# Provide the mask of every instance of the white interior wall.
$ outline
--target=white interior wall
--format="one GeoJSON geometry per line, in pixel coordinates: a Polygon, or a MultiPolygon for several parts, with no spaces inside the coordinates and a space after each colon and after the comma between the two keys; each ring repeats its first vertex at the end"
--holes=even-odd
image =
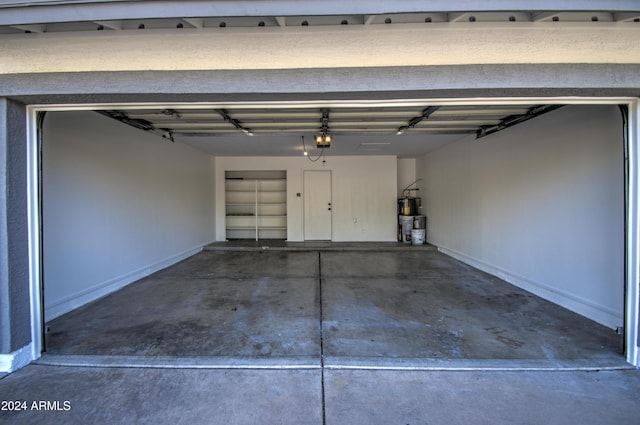
{"type": "Polygon", "coordinates": [[[417,179],[416,174],[416,158],[398,158],[397,171],[398,177],[397,194],[398,198],[403,197],[403,189],[412,183],[417,179]]]}
{"type": "Polygon", "coordinates": [[[444,252],[613,328],[623,325],[624,255],[623,145],[620,114],[616,106],[567,106],[560,109],[477,141],[471,136],[418,159],[418,176],[423,178],[421,185],[428,222],[428,242],[440,247],[444,252]]]}
{"type": "Polygon", "coordinates": [[[214,158],[191,148],[130,127],[90,111],[75,112],[48,112],[44,126],[43,160],[44,297],[45,301],[45,320],[49,320],[83,304],[193,254],[214,239],[214,158]]]}
{"type": "Polygon", "coordinates": [[[333,241],[396,241],[397,179],[397,160],[395,156],[327,156],[325,165],[320,162],[313,163],[303,156],[297,157],[216,157],[216,240],[225,241],[225,208],[224,173],[228,170],[287,170],[287,241],[304,241],[303,215],[303,170],[321,169],[332,171],[332,199],[333,241]]]}

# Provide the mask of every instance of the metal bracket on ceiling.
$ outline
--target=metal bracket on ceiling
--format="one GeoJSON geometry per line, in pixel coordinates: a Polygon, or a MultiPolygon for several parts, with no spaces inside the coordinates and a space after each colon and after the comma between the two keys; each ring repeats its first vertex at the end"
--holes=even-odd
{"type": "Polygon", "coordinates": [[[399,127],[396,134],[401,135],[407,130],[414,127],[424,119],[428,119],[430,115],[440,108],[439,106],[430,106],[422,110],[422,115],[414,117],[408,121],[407,125],[399,127]]]}
{"type": "Polygon", "coordinates": [[[321,110],[322,114],[320,132],[320,134],[315,136],[316,146],[323,149],[330,147],[332,138],[329,132],[329,114],[330,112],[328,108],[322,108],[321,110]]]}
{"type": "Polygon", "coordinates": [[[322,112],[321,125],[321,133],[324,137],[328,134],[329,128],[329,109],[324,108],[320,111],[322,112]]]}
{"type": "Polygon", "coordinates": [[[97,112],[128,125],[139,129],[147,131],[151,131],[156,130],[152,123],[146,120],[142,119],[133,119],[128,116],[124,113],[119,111],[113,110],[99,110],[95,112],[97,112]]]}
{"type": "Polygon", "coordinates": [[[250,136],[253,136],[253,132],[248,128],[244,127],[241,123],[241,122],[231,117],[225,109],[216,109],[215,111],[226,121],[233,125],[235,128],[250,136]]]}
{"type": "Polygon", "coordinates": [[[157,128],[148,120],[131,118],[121,111],[113,110],[97,110],[96,112],[135,128],[155,134],[172,142],[175,142],[173,135],[170,129],[162,128],[157,128]]]}
{"type": "Polygon", "coordinates": [[[476,140],[489,135],[526,121],[548,112],[555,110],[563,106],[564,105],[541,105],[530,108],[525,114],[512,115],[505,118],[498,124],[490,126],[482,126],[476,133],[476,140]]]}
{"type": "Polygon", "coordinates": [[[170,116],[174,118],[179,119],[182,117],[180,115],[176,110],[172,109],[165,109],[160,112],[164,115],[170,116]]]}

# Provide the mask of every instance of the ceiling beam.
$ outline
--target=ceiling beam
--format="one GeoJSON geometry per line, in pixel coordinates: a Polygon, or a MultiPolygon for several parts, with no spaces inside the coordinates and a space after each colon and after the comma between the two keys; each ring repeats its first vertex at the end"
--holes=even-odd
{"type": "Polygon", "coordinates": [[[194,28],[200,29],[203,28],[204,24],[204,19],[202,18],[182,18],[183,21],[190,25],[194,28]]]}
{"type": "Polygon", "coordinates": [[[469,21],[469,18],[473,17],[475,15],[472,13],[449,13],[448,15],[448,19],[450,23],[469,21]]]}
{"type": "Polygon", "coordinates": [[[45,32],[47,28],[47,24],[30,24],[28,25],[13,25],[12,27],[26,32],[33,33],[43,33],[45,32]]]}
{"type": "Polygon", "coordinates": [[[364,25],[369,25],[373,23],[377,15],[364,15],[364,19],[363,21],[364,25]]]}
{"type": "Polygon", "coordinates": [[[100,25],[105,28],[108,28],[112,30],[123,30],[124,28],[124,21],[122,20],[112,20],[110,21],[94,21],[96,24],[100,25]]]}
{"type": "Polygon", "coordinates": [[[636,22],[640,21],[640,12],[624,12],[620,13],[614,13],[613,16],[613,20],[619,22],[636,22]]]}
{"type": "Polygon", "coordinates": [[[544,12],[542,13],[533,14],[532,16],[532,20],[533,22],[537,22],[552,21],[557,16],[559,20],[559,13],[555,12],[544,12]]]}

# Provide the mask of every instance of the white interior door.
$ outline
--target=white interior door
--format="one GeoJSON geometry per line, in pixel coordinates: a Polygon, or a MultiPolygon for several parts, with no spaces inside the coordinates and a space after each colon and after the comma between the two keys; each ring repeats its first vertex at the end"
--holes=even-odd
{"type": "Polygon", "coordinates": [[[304,230],[305,240],[331,240],[332,236],[331,171],[323,170],[306,170],[304,173],[304,230]]]}

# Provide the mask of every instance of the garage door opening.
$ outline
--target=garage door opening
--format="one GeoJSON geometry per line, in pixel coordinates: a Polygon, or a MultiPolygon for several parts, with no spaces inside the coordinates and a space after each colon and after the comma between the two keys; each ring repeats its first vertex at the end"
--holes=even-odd
{"type": "MultiPolygon", "coordinates": [[[[360,140],[352,153],[327,157],[326,169],[333,170],[334,185],[341,181],[339,161],[364,162],[386,156],[415,161],[415,176],[421,178],[421,194],[429,223],[426,240],[438,251],[404,254],[379,252],[379,264],[386,264],[395,276],[414,283],[432,283],[439,266],[452,260],[459,268],[456,273],[474,275],[461,285],[478,283],[485,271],[518,287],[526,289],[589,318],[609,330],[612,342],[616,338],[614,330],[625,326],[625,178],[623,128],[616,104],[604,105],[569,105],[495,134],[476,139],[477,133],[468,131],[455,137],[440,132],[428,151],[410,158],[384,149],[409,149],[395,138],[388,145],[364,145],[360,140]],[[409,262],[406,270],[389,266],[409,262]]],[[[171,131],[171,139],[133,128],[91,111],[47,112],[43,136],[43,245],[44,319],[47,323],[85,305],[123,287],[126,292],[144,287],[146,280],[173,274],[171,265],[184,268],[208,255],[207,264],[224,263],[222,253],[198,253],[211,243],[226,238],[227,227],[218,225],[225,216],[224,173],[244,168],[287,170],[286,231],[290,243],[293,228],[303,235],[304,161],[297,142],[287,143],[293,153],[279,157],[238,155],[227,151],[215,156],[200,136],[185,142],[171,131]],[[298,203],[297,213],[291,214],[291,201],[298,203]],[[255,168],[256,161],[268,166],[255,168]]],[[[252,253],[229,269],[199,272],[198,279],[214,278],[220,292],[212,291],[233,310],[232,282],[219,283],[239,272],[268,300],[276,292],[299,292],[304,302],[286,306],[284,315],[295,306],[299,320],[315,323],[317,312],[331,313],[338,324],[350,321],[332,300],[345,300],[344,291],[354,294],[353,307],[371,292],[390,289],[373,277],[341,282],[359,260],[346,255],[293,252],[279,255],[252,253]],[[261,257],[289,264],[276,273],[263,272],[263,280],[285,286],[259,285],[260,276],[250,273],[261,257]],[[308,288],[287,286],[291,280],[308,281],[308,288]],[[315,284],[327,278],[323,293],[315,284]],[[340,263],[350,257],[351,264],[340,263]]],[[[408,313],[418,319],[422,287],[403,286],[394,285],[406,298],[408,313]]],[[[174,317],[168,335],[179,335],[194,323],[174,317]]],[[[394,134],[405,124],[407,133],[425,124],[410,121],[418,115],[408,115],[394,134]]],[[[350,224],[353,228],[368,217],[351,212],[350,224]]],[[[393,187],[397,187],[397,164],[394,170],[375,170],[385,176],[394,175],[393,187]]],[[[333,198],[332,208],[346,208],[350,200],[333,198]]],[[[360,335],[362,348],[380,341],[360,335]]],[[[322,337],[330,335],[332,323],[322,323],[322,337]]],[[[414,149],[420,136],[429,143],[429,134],[422,132],[410,144],[414,149]]],[[[389,220],[391,239],[396,237],[395,220],[389,220]]],[[[369,194],[360,199],[354,192],[354,203],[366,204],[369,194]]],[[[154,289],[139,289],[153,300],[154,289]]],[[[388,202],[395,217],[395,195],[388,202]]],[[[423,326],[438,326],[439,316],[423,326]]],[[[262,343],[263,357],[273,348],[262,343]]],[[[159,298],[156,305],[164,305],[170,298],[159,298]]],[[[230,145],[219,139],[221,152],[230,145]]],[[[226,329],[224,336],[233,338],[233,330],[226,329]]],[[[495,339],[503,335],[497,325],[495,339]]],[[[313,348],[318,334],[308,344],[313,348]]],[[[461,120],[470,126],[471,117],[461,120]]],[[[465,333],[453,337],[465,340],[465,333]]],[[[345,143],[355,143],[346,136],[345,143]]]]}

